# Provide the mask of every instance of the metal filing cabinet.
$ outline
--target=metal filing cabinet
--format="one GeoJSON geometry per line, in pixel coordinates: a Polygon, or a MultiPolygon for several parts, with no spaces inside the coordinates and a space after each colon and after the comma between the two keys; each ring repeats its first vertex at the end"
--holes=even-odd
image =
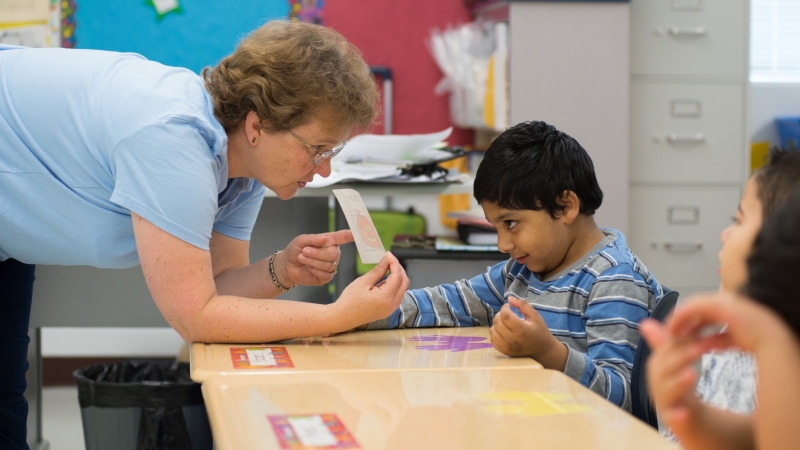
{"type": "Polygon", "coordinates": [[[734,215],[747,175],[747,102],[749,63],[749,0],[631,0],[631,181],[629,245],[663,284],[684,294],[717,288],[719,284],[717,255],[721,247],[719,236],[734,215]]]}

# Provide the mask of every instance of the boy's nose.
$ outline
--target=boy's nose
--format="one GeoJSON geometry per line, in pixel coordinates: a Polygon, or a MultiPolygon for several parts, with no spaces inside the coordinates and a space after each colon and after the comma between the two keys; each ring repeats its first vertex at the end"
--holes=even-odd
{"type": "Polygon", "coordinates": [[[498,235],[498,243],[497,241],[498,250],[503,253],[511,253],[514,247],[513,243],[509,240],[504,238],[499,234],[498,235]]]}

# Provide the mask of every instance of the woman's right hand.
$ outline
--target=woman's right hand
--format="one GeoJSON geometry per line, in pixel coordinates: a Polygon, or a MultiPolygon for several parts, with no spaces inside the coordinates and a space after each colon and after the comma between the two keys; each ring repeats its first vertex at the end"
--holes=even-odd
{"type": "Polygon", "coordinates": [[[336,316],[342,325],[342,330],[349,330],[370,322],[386,318],[398,308],[409,285],[409,280],[403,268],[397,259],[388,251],[385,257],[371,270],[351,283],[342,293],[336,302],[331,305],[336,312],[336,316]],[[391,271],[387,278],[383,279],[387,271],[391,271]]]}

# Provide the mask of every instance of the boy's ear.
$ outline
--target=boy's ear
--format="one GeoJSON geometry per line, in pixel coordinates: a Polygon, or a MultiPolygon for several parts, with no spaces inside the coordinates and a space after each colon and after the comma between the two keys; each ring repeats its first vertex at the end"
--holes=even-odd
{"type": "Polygon", "coordinates": [[[558,203],[562,208],[559,220],[568,225],[572,224],[576,219],[580,213],[580,200],[574,192],[566,189],[559,198],[558,203]]]}

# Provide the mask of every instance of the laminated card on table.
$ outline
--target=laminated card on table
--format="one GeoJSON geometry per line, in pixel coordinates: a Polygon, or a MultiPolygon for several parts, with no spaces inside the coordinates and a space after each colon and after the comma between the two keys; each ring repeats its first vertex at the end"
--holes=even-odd
{"type": "Polygon", "coordinates": [[[337,189],[332,191],[339,203],[346,218],[349,227],[353,233],[354,239],[362,262],[369,264],[378,263],[384,257],[386,253],[377,231],[362,199],[359,193],[352,189],[337,189]]]}

